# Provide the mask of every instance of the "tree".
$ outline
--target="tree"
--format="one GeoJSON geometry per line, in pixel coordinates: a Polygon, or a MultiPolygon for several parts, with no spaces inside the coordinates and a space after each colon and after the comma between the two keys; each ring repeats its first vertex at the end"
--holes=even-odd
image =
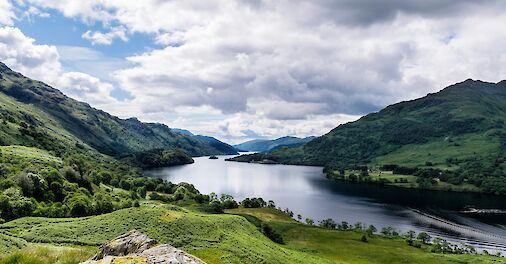
{"type": "Polygon", "coordinates": [[[108,196],[100,193],[99,193],[94,196],[93,211],[96,214],[102,214],[112,212],[114,209],[114,205],[113,205],[111,197],[108,196]]]}
{"type": "Polygon", "coordinates": [[[333,219],[329,218],[327,219],[326,219],[319,221],[319,226],[323,228],[331,229],[335,229],[337,226],[336,222],[333,219]]]}
{"type": "Polygon", "coordinates": [[[23,193],[23,195],[27,196],[31,196],[33,195],[34,187],[34,183],[32,179],[33,178],[29,176],[29,173],[23,172],[20,173],[14,177],[14,180],[18,185],[21,189],[23,193]]]}
{"type": "Polygon", "coordinates": [[[245,208],[259,208],[264,207],[268,204],[261,198],[245,198],[241,203],[241,205],[245,208]]]}
{"type": "Polygon", "coordinates": [[[302,216],[303,215],[299,214],[297,216],[298,221],[302,221],[302,216]]]}
{"type": "Polygon", "coordinates": [[[435,237],[437,238],[434,238],[431,248],[431,252],[438,253],[440,253],[453,252],[453,251],[449,242],[446,241],[446,240],[439,237],[435,237]]]}
{"type": "Polygon", "coordinates": [[[131,181],[127,179],[122,179],[119,184],[120,188],[124,189],[125,190],[129,190],[131,189],[132,185],[131,181]]]}
{"type": "Polygon", "coordinates": [[[381,230],[381,234],[385,235],[386,236],[392,236],[394,231],[392,227],[383,227],[381,230]]]}
{"type": "Polygon", "coordinates": [[[306,224],[310,225],[314,225],[314,220],[309,218],[306,218],[305,220],[306,224]]]}
{"type": "Polygon", "coordinates": [[[140,197],[144,199],[145,198],[147,193],[147,189],[146,186],[141,186],[143,187],[138,187],[137,190],[137,192],[139,196],[140,197]]]}
{"type": "Polygon", "coordinates": [[[413,245],[414,240],[416,236],[416,235],[415,231],[411,230],[410,230],[406,233],[405,237],[406,235],[407,242],[409,246],[413,245]]]}
{"type": "Polygon", "coordinates": [[[268,203],[267,207],[272,208],[276,208],[275,202],[273,200],[269,200],[268,203]]]}
{"type": "Polygon", "coordinates": [[[422,232],[418,234],[417,239],[422,242],[422,243],[427,244],[430,242],[431,238],[432,237],[425,232],[422,232]]]}
{"type": "Polygon", "coordinates": [[[212,200],[209,204],[210,208],[212,213],[223,213],[223,207],[219,200],[212,200]]]}
{"type": "Polygon", "coordinates": [[[92,210],[92,206],[90,201],[89,198],[83,195],[79,195],[71,197],[67,202],[66,200],[66,205],[69,207],[71,216],[76,217],[89,215],[92,210]]]}
{"type": "Polygon", "coordinates": [[[366,230],[367,235],[371,237],[376,231],[377,233],[377,230],[375,226],[373,225],[369,225],[369,226],[366,230]]]}
{"type": "Polygon", "coordinates": [[[363,242],[368,242],[368,240],[366,236],[364,235],[362,235],[361,240],[363,242]]]}

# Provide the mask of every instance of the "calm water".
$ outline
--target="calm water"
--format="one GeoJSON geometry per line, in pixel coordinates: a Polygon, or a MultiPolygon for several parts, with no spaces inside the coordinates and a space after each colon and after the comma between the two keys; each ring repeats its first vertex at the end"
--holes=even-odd
{"type": "Polygon", "coordinates": [[[472,215],[460,212],[467,206],[486,209],[506,209],[506,199],[502,197],[486,195],[426,191],[405,189],[386,186],[358,184],[327,180],[322,173],[322,169],[317,167],[278,165],[265,165],[223,161],[229,156],[220,156],[218,160],[211,160],[206,157],[196,158],[193,164],[147,171],[148,175],[165,179],[175,183],[184,182],[192,183],[203,193],[224,193],[232,195],[238,200],[248,197],[261,197],[267,200],[274,200],[277,206],[288,208],[296,214],[316,220],[331,218],[337,221],[346,221],[350,223],[360,222],[380,227],[391,226],[400,231],[414,230],[427,232],[434,236],[442,236],[451,241],[461,241],[492,252],[499,250],[506,253],[506,214],[472,215]]]}

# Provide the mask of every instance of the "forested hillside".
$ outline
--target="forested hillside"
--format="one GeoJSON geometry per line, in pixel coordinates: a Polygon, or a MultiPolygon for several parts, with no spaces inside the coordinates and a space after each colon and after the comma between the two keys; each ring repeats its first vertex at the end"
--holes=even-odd
{"type": "Polygon", "coordinates": [[[338,126],[324,136],[317,138],[298,148],[277,150],[265,155],[259,154],[235,159],[243,161],[269,159],[280,163],[316,165],[328,166],[332,171],[340,168],[354,168],[358,166],[381,167],[386,165],[389,170],[396,167],[411,168],[406,172],[423,174],[430,178],[441,178],[454,184],[471,183],[482,188],[487,192],[506,193],[506,81],[495,83],[488,83],[480,81],[468,80],[445,88],[441,91],[415,100],[394,104],[378,112],[367,115],[356,121],[338,126]],[[423,173],[417,169],[424,169],[423,173]]]}
{"type": "Polygon", "coordinates": [[[59,91],[43,83],[29,79],[11,70],[5,65],[0,63],[0,100],[1,106],[0,110],[3,125],[0,129],[1,136],[0,143],[4,145],[31,145],[54,151],[61,152],[73,145],[82,148],[92,147],[102,153],[110,155],[118,155],[160,148],[178,148],[193,156],[217,154],[235,154],[234,150],[228,145],[220,142],[211,144],[174,131],[165,125],[152,123],[142,123],[135,118],[121,119],[105,112],[91,107],[88,104],[71,99],[59,91]],[[56,142],[57,146],[53,146],[56,142]]]}

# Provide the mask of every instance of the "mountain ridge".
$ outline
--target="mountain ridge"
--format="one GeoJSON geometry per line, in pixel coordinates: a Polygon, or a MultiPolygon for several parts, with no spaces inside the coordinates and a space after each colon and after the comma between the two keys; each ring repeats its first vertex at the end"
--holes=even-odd
{"type": "MultiPolygon", "coordinates": [[[[113,156],[161,148],[178,148],[193,156],[224,154],[237,154],[224,144],[219,150],[216,146],[225,143],[215,143],[214,147],[207,142],[196,140],[189,136],[174,132],[167,125],[156,123],[144,123],[135,118],[121,119],[102,110],[94,108],[85,102],[81,102],[66,96],[60,91],[42,82],[32,80],[12,70],[0,61],[0,91],[8,97],[4,100],[13,106],[9,109],[4,107],[3,112],[4,116],[16,117],[34,128],[33,130],[40,130],[49,135],[59,133],[71,135],[76,144],[86,145],[102,153],[113,156]],[[30,107],[30,111],[19,112],[15,109],[30,107]],[[46,126],[47,121],[55,125],[50,129],[46,126]],[[46,116],[41,120],[37,120],[40,115],[46,116]],[[23,106],[18,105],[9,99],[14,100],[23,106]]],[[[15,144],[22,143],[19,137],[10,133],[11,142],[2,142],[6,144],[15,144]]]]}

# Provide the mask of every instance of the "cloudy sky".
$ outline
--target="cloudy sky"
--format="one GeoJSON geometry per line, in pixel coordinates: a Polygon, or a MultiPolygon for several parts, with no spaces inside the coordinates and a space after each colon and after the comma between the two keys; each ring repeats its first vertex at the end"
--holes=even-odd
{"type": "Polygon", "coordinates": [[[188,129],[195,133],[210,135],[232,143],[259,137],[273,138],[286,135],[303,136],[324,134],[340,123],[351,121],[394,102],[416,98],[469,78],[495,82],[506,78],[506,1],[425,0],[421,1],[397,0],[323,0],[317,1],[275,0],[221,1],[179,0],[0,0],[0,61],[30,77],[44,81],[70,96],[121,117],[138,117],[141,121],[161,122],[173,127],[188,129]]]}

